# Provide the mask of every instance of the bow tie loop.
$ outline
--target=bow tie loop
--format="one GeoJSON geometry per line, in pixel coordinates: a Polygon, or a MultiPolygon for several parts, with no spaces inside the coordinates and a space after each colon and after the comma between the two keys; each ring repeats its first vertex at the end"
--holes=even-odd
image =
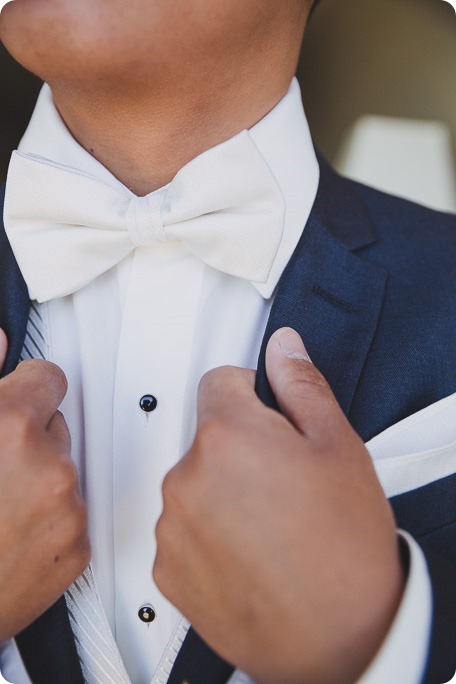
{"type": "Polygon", "coordinates": [[[155,192],[143,197],[134,197],[130,200],[125,217],[128,233],[131,241],[135,247],[141,247],[150,246],[158,242],[165,242],[167,238],[161,215],[161,209],[164,197],[164,192],[155,192]]]}

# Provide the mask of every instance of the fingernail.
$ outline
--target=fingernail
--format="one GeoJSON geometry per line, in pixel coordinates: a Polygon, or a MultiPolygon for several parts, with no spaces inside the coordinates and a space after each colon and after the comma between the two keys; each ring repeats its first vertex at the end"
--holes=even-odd
{"type": "Polygon", "coordinates": [[[291,328],[283,328],[277,332],[277,339],[280,347],[285,355],[289,358],[310,361],[310,358],[298,333],[291,328]]]}

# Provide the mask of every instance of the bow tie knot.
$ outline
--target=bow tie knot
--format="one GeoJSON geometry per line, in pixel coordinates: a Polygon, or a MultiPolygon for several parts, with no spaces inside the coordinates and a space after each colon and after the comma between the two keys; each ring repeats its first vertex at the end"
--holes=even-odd
{"type": "Polygon", "coordinates": [[[143,197],[134,197],[130,200],[125,217],[128,233],[131,241],[135,247],[141,247],[150,246],[157,242],[165,242],[167,238],[161,215],[161,209],[164,198],[164,192],[156,192],[143,197]]]}
{"type": "Polygon", "coordinates": [[[266,283],[281,241],[284,226],[285,204],[280,187],[248,132],[244,131],[229,140],[206,151],[185,165],[166,188],[142,197],[112,187],[95,176],[32,154],[13,153],[9,167],[4,209],[5,229],[32,298],[42,302],[73,293],[117,264],[136,247],[146,247],[164,241],[181,241],[192,254],[210,266],[230,275],[246,279],[254,283],[266,283]]]}

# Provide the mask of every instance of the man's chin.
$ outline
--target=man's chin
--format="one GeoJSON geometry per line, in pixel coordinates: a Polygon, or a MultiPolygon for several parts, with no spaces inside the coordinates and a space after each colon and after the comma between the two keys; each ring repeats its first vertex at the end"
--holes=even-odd
{"type": "Polygon", "coordinates": [[[46,37],[46,30],[51,24],[49,18],[55,0],[9,0],[5,2],[0,0],[0,40],[4,45],[7,51],[22,65],[33,72],[38,73],[36,61],[40,61],[41,55],[46,54],[49,41],[46,37]]]}

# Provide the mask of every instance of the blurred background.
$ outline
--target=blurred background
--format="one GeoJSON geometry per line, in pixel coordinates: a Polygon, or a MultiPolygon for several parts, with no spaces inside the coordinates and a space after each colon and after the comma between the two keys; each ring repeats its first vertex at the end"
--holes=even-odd
{"type": "MultiPolygon", "coordinates": [[[[298,72],[306,111],[317,148],[343,173],[395,193],[444,210],[456,212],[456,16],[450,4],[441,0],[321,0],[307,29],[298,72]]],[[[19,68],[0,45],[0,181],[4,181],[10,152],[17,144],[30,116],[40,85],[36,78],[19,68]]]]}
{"type": "Polygon", "coordinates": [[[321,0],[309,25],[304,42],[299,72],[305,107],[315,142],[327,158],[343,173],[369,184],[443,210],[456,211],[456,15],[451,5],[441,0],[321,0]]]}

